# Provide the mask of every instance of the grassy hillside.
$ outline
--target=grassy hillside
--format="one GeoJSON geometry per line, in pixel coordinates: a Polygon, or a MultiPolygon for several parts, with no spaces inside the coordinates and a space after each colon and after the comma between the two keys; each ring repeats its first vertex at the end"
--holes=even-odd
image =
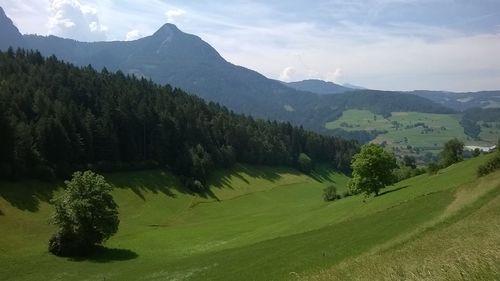
{"type": "Polygon", "coordinates": [[[461,196],[468,186],[484,187],[483,180],[476,184],[475,169],[490,155],[486,155],[450,167],[433,176],[423,175],[400,183],[385,190],[381,196],[364,200],[363,196],[353,196],[330,203],[322,201],[322,188],[332,181],[343,190],[348,180],[345,176],[329,172],[326,167],[320,167],[319,171],[310,177],[286,168],[255,167],[239,165],[230,171],[217,173],[211,180],[211,192],[204,197],[194,196],[181,187],[172,175],[159,170],[106,175],[116,187],[113,194],[120,207],[121,226],[118,234],[110,239],[101,250],[90,258],[77,260],[54,257],[46,251],[46,242],[54,228],[46,223],[52,209],[47,200],[61,190],[50,185],[43,185],[36,182],[0,183],[0,225],[3,229],[0,244],[0,280],[103,280],[219,280],[281,280],[313,275],[317,272],[370,253],[380,248],[386,248],[422,233],[427,227],[438,223],[492,190],[498,190],[498,173],[486,177],[491,183],[484,188],[473,188],[473,195],[461,196]]]}
{"type": "Polygon", "coordinates": [[[500,184],[499,179],[499,171],[480,180],[461,187],[455,194],[455,198],[442,215],[444,219],[432,227],[426,229],[404,242],[390,244],[362,256],[347,260],[330,268],[311,275],[302,276],[301,280],[470,280],[500,280],[500,184]],[[466,206],[459,210],[459,206],[466,206]]]}
{"type": "Polygon", "coordinates": [[[366,110],[345,110],[341,117],[325,124],[326,129],[335,129],[339,128],[348,131],[368,131],[377,130],[380,134],[372,141],[376,143],[386,143],[389,148],[394,149],[400,154],[416,154],[415,148],[418,148],[421,157],[427,152],[437,153],[441,150],[444,143],[454,137],[464,141],[466,145],[477,145],[492,146],[500,137],[500,132],[496,122],[490,122],[481,126],[480,141],[471,139],[464,133],[464,129],[460,124],[460,115],[450,114],[439,114],[412,112],[393,112],[391,116],[387,118],[366,110]],[[411,149],[407,148],[411,145],[411,149]]]}

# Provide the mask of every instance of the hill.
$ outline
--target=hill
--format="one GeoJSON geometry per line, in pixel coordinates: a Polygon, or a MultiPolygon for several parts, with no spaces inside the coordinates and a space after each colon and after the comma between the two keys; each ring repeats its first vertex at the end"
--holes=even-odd
{"type": "Polygon", "coordinates": [[[464,111],[468,109],[475,108],[500,108],[500,91],[487,91],[471,92],[457,93],[453,92],[433,91],[412,91],[408,93],[429,99],[437,103],[457,111],[464,111]]]}
{"type": "Polygon", "coordinates": [[[260,166],[237,165],[228,171],[217,171],[209,180],[211,194],[204,197],[191,193],[180,184],[177,178],[167,171],[157,170],[106,174],[106,178],[114,185],[113,195],[119,205],[121,225],[118,234],[110,239],[101,250],[89,258],[75,260],[55,257],[47,253],[47,240],[54,229],[45,220],[53,210],[49,200],[60,192],[60,185],[34,181],[0,182],[0,224],[2,228],[2,239],[0,243],[0,279],[5,280],[71,279],[76,280],[100,279],[113,280],[169,280],[178,279],[201,280],[281,280],[314,277],[325,269],[325,280],[338,273],[352,272],[354,277],[373,272],[374,276],[387,276],[381,274],[429,274],[454,278],[457,268],[465,276],[480,276],[487,281],[499,278],[498,255],[498,202],[500,194],[500,171],[480,179],[476,178],[476,168],[492,156],[485,155],[449,167],[435,175],[422,175],[399,183],[386,189],[381,196],[365,199],[361,196],[351,196],[328,204],[321,199],[323,186],[335,183],[342,192],[348,178],[322,167],[310,177],[288,168],[272,168],[260,166]],[[426,272],[418,270],[424,255],[426,272]],[[460,252],[460,257],[452,253],[455,249],[460,252]],[[443,266],[452,271],[442,271],[443,266]]]}
{"type": "Polygon", "coordinates": [[[90,67],[79,68],[59,61],[53,56],[45,60],[39,52],[28,52],[20,50],[0,53],[0,127],[2,134],[0,141],[0,178],[17,178],[32,177],[50,179],[56,176],[65,177],[74,170],[90,168],[103,171],[166,167],[178,175],[182,175],[195,191],[203,192],[205,180],[215,168],[230,167],[236,162],[258,164],[296,166],[299,154],[304,153],[318,163],[324,162],[332,164],[341,170],[348,171],[351,157],[358,149],[357,144],[334,137],[323,136],[286,123],[263,121],[236,114],[214,103],[208,104],[199,98],[168,86],[160,86],[145,79],[127,76],[120,72],[112,73],[105,70],[98,72],[90,67]]]}
{"type": "Polygon", "coordinates": [[[474,146],[489,147],[496,144],[500,136],[500,119],[496,118],[500,111],[496,109],[471,109],[462,113],[452,114],[440,114],[413,112],[392,112],[388,117],[365,110],[350,109],[343,112],[341,116],[335,120],[325,124],[325,128],[340,136],[357,139],[361,142],[372,142],[384,145],[388,149],[392,150],[397,156],[412,155],[422,164],[435,160],[435,156],[441,151],[444,143],[453,138],[457,138],[462,141],[468,146],[474,146]]]}
{"type": "MultiPolygon", "coordinates": [[[[208,101],[217,102],[239,113],[250,114],[255,117],[288,122],[318,131],[323,131],[324,123],[333,119],[339,115],[345,99],[332,96],[323,96],[293,89],[275,80],[269,79],[254,71],[228,62],[212,47],[197,36],[182,32],[175,25],[165,24],[152,35],[133,41],[95,42],[90,43],[61,38],[53,36],[21,35],[12,23],[4,14],[0,14],[2,27],[1,31],[8,29],[8,33],[0,32],[3,44],[38,50],[45,56],[55,55],[61,59],[79,66],[91,65],[97,69],[107,68],[112,71],[120,70],[125,74],[132,74],[149,79],[162,85],[169,84],[199,96],[208,101]],[[13,36],[21,40],[6,41],[13,36]]],[[[401,104],[414,104],[415,111],[430,112],[451,111],[426,99],[386,92],[380,92],[385,94],[377,97],[381,100],[379,106],[385,104],[384,97],[388,97],[387,103],[397,98],[401,104]]],[[[358,107],[370,106],[370,103],[361,103],[358,107]]],[[[396,111],[404,111],[403,107],[396,111]]],[[[353,101],[350,106],[356,106],[353,101]]]]}
{"type": "Polygon", "coordinates": [[[330,94],[344,93],[345,92],[353,91],[354,89],[339,85],[332,82],[325,81],[316,79],[310,79],[306,80],[284,83],[290,87],[301,91],[305,91],[323,95],[330,94]]]}

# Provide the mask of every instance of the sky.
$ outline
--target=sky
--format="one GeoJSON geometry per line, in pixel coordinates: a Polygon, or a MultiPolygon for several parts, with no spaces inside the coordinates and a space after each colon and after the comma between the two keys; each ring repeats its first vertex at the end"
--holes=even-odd
{"type": "Polygon", "coordinates": [[[210,44],[228,61],[257,71],[270,78],[286,81],[296,81],[306,79],[319,79],[340,83],[348,83],[379,90],[412,90],[417,89],[459,91],[471,91],[500,89],[500,0],[368,0],[364,1],[332,0],[301,1],[297,0],[277,1],[220,1],[188,0],[180,1],[158,0],[143,1],[137,0],[0,0],[0,5],[23,34],[55,35],[82,41],[134,40],[151,34],[166,22],[176,24],[182,31],[197,35],[210,44]]]}

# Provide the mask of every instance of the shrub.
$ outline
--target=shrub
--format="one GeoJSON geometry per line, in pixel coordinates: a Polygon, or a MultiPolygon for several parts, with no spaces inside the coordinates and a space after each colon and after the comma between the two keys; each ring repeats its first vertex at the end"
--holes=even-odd
{"type": "Polygon", "coordinates": [[[479,177],[484,176],[498,169],[500,169],[500,154],[498,153],[496,154],[494,158],[491,159],[484,164],[478,167],[477,173],[479,177]]]}
{"type": "Polygon", "coordinates": [[[435,162],[431,162],[427,167],[427,173],[431,175],[433,175],[437,173],[440,169],[441,168],[440,165],[435,162]]]}
{"type": "Polygon", "coordinates": [[[76,234],[71,232],[60,229],[49,239],[49,243],[48,250],[55,255],[68,257],[75,256],[80,256],[88,254],[92,249],[86,241],[76,234]]]}
{"type": "Polygon", "coordinates": [[[347,197],[352,196],[351,192],[348,190],[344,191],[342,194],[342,198],[346,198],[347,197]]]}
{"type": "Polygon", "coordinates": [[[337,193],[336,187],[332,185],[330,185],[324,189],[324,196],[323,194],[324,201],[333,201],[339,199],[341,199],[341,196],[338,194],[337,193]]]}

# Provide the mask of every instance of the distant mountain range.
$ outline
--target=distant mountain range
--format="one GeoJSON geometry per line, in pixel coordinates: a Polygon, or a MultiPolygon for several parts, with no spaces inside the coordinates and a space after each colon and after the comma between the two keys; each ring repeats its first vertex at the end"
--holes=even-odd
{"type": "Polygon", "coordinates": [[[289,122],[320,131],[324,130],[325,123],[336,118],[347,108],[355,108],[366,109],[385,114],[391,111],[412,111],[442,113],[449,113],[453,111],[428,99],[414,95],[404,95],[400,93],[368,90],[357,90],[327,82],[314,80],[309,82],[286,84],[266,77],[254,71],[228,62],[213,48],[197,36],[182,32],[175,25],[165,24],[152,35],[133,41],[93,42],[83,42],[52,36],[22,35],[0,7],[0,49],[6,50],[8,46],[39,50],[45,56],[55,55],[59,58],[79,66],[91,65],[97,69],[106,68],[110,70],[148,78],[159,84],[170,84],[197,95],[209,101],[217,102],[237,112],[248,114],[256,117],[289,122]],[[320,95],[328,92],[338,93],[334,95],[320,95]]]}
{"type": "Polygon", "coordinates": [[[464,111],[468,109],[475,108],[500,108],[500,90],[496,91],[490,91],[468,92],[461,93],[438,91],[426,91],[421,90],[417,91],[412,91],[408,93],[426,98],[444,106],[451,108],[458,111],[464,111]]]}
{"type": "Polygon", "coordinates": [[[310,79],[301,81],[284,83],[288,86],[295,89],[324,95],[329,94],[335,94],[348,92],[356,90],[356,89],[344,86],[339,85],[335,83],[316,79],[310,79]]]}

